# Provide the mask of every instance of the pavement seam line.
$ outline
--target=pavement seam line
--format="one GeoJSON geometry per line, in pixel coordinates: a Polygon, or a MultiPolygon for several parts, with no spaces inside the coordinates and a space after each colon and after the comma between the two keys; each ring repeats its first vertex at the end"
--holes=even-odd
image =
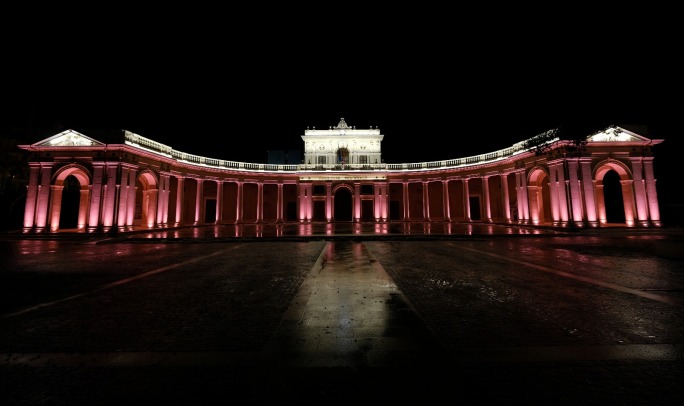
{"type": "Polygon", "coordinates": [[[450,243],[451,246],[462,249],[500,259],[535,269],[580,281],[629,294],[670,304],[678,305],[682,306],[684,303],[676,298],[651,293],[636,289],[630,288],[620,285],[595,279],[556,269],[520,260],[513,259],[508,257],[472,248],[450,243]]]}
{"type": "Polygon", "coordinates": [[[201,257],[196,257],[183,262],[177,263],[149,271],[130,277],[111,282],[89,291],[73,295],[63,298],[48,302],[42,303],[10,313],[4,314],[0,317],[0,319],[5,319],[24,314],[40,309],[72,300],[105,290],[109,289],[137,280],[173,269],[218,255],[227,251],[236,249],[243,245],[240,245],[223,249],[201,257]]]}

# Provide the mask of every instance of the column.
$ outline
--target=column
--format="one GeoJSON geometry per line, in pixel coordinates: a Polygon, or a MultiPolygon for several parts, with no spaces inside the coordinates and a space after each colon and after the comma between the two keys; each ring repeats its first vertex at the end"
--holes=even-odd
{"type": "Polygon", "coordinates": [[[642,175],[643,167],[640,156],[636,158],[630,158],[632,169],[634,193],[636,204],[636,211],[638,224],[641,226],[648,226],[648,203],[645,183],[642,175]]]}
{"type": "Polygon", "coordinates": [[[429,198],[429,182],[427,181],[422,181],[423,189],[423,221],[431,221],[430,216],[429,203],[430,205],[429,198]]]}
{"type": "Polygon", "coordinates": [[[88,218],[88,224],[87,224],[89,231],[94,231],[100,226],[100,210],[102,205],[103,183],[105,166],[104,168],[104,162],[93,162],[93,169],[92,184],[90,198],[88,218]]]}
{"type": "Polygon", "coordinates": [[[327,223],[328,222],[332,222],[333,218],[332,210],[333,206],[332,187],[332,182],[330,181],[326,181],[326,213],[325,211],[327,223]]]}
{"type": "Polygon", "coordinates": [[[409,201],[408,190],[408,183],[409,182],[406,181],[402,182],[403,186],[402,194],[403,202],[403,221],[410,221],[409,201]]]}
{"type": "Polygon", "coordinates": [[[584,195],[584,206],[586,209],[586,216],[588,223],[591,227],[598,227],[597,213],[594,183],[592,176],[591,163],[591,158],[580,158],[580,165],[584,195]]]}
{"type": "Polygon", "coordinates": [[[183,215],[183,211],[184,191],[185,187],[184,182],[185,178],[181,176],[177,176],[177,183],[176,206],[176,210],[175,223],[177,226],[182,224],[184,220],[183,215]]]}
{"type": "Polygon", "coordinates": [[[85,230],[86,226],[87,217],[89,209],[89,202],[91,185],[81,185],[80,194],[79,206],[79,210],[77,222],[77,230],[85,230]]]}
{"type": "Polygon", "coordinates": [[[128,191],[127,214],[126,224],[128,227],[132,227],[134,222],[136,203],[136,194],[137,188],[136,181],[137,171],[135,167],[131,167],[128,172],[129,179],[128,182],[128,191]]]}
{"type": "Polygon", "coordinates": [[[650,218],[651,223],[655,226],[660,226],[661,223],[658,200],[656,186],[656,179],[654,178],[653,163],[653,157],[647,157],[643,159],[646,188],[650,218]]]}
{"type": "Polygon", "coordinates": [[[492,222],[490,197],[489,186],[488,180],[490,176],[486,175],[481,178],[482,182],[484,198],[485,212],[485,221],[492,222]]]}
{"type": "Polygon", "coordinates": [[[549,193],[551,209],[552,221],[556,224],[560,221],[558,191],[559,186],[558,173],[558,161],[548,163],[549,175],[549,193]]]}
{"type": "Polygon", "coordinates": [[[35,163],[31,162],[29,165],[30,169],[28,186],[27,187],[27,194],[25,204],[23,227],[25,232],[30,230],[35,225],[36,209],[36,200],[38,195],[40,171],[40,163],[35,163]]]}
{"type": "Polygon", "coordinates": [[[244,183],[241,181],[237,181],[237,191],[236,214],[236,219],[235,224],[242,224],[243,220],[243,187],[244,183]]]}
{"type": "Polygon", "coordinates": [[[258,224],[263,222],[263,182],[259,181],[257,181],[257,198],[256,219],[256,223],[258,224]]]}
{"type": "Polygon", "coordinates": [[[114,162],[110,163],[106,163],[105,167],[103,199],[102,210],[102,218],[101,223],[104,227],[104,231],[108,231],[113,227],[118,216],[117,205],[118,193],[117,179],[118,163],[114,162]]]}
{"type": "Polygon", "coordinates": [[[634,193],[633,180],[621,180],[620,183],[623,196],[623,203],[625,215],[625,221],[626,225],[632,227],[636,225],[635,220],[634,193]]]}
{"type": "Polygon", "coordinates": [[[117,226],[121,228],[125,226],[127,219],[127,203],[129,196],[128,190],[129,172],[129,167],[125,165],[121,165],[120,170],[121,170],[120,179],[118,186],[118,193],[119,195],[117,216],[117,226]]]}
{"type": "Polygon", "coordinates": [[[444,221],[449,222],[451,221],[450,208],[449,194],[449,190],[448,186],[449,182],[448,180],[442,180],[443,192],[443,213],[444,221]]]}
{"type": "Polygon", "coordinates": [[[62,194],[64,186],[58,185],[50,185],[51,192],[50,207],[50,230],[54,232],[59,229],[59,225],[61,210],[62,194]]]}
{"type": "Polygon", "coordinates": [[[511,222],[510,204],[510,200],[508,184],[508,175],[509,174],[505,173],[500,174],[503,200],[503,208],[504,218],[507,223],[511,222]]]}
{"type": "Polygon", "coordinates": [[[569,189],[573,223],[578,226],[582,225],[584,221],[584,218],[582,214],[582,202],[581,183],[578,177],[578,162],[575,158],[567,161],[569,178],[569,189]]]}
{"type": "Polygon", "coordinates": [[[223,223],[223,204],[224,206],[223,197],[223,181],[219,179],[216,183],[217,183],[216,202],[216,215],[215,224],[219,224],[223,223]]]}
{"type": "Polygon", "coordinates": [[[52,170],[52,164],[47,164],[41,163],[40,178],[41,178],[38,193],[36,209],[36,226],[39,231],[46,229],[50,205],[50,194],[51,190],[50,186],[52,170]]]}
{"type": "Polygon", "coordinates": [[[464,215],[464,220],[467,221],[471,221],[470,211],[469,194],[469,179],[465,177],[462,181],[463,185],[463,193],[464,215]]]}
{"type": "Polygon", "coordinates": [[[195,207],[195,211],[194,226],[204,222],[202,218],[203,208],[203,184],[204,180],[197,178],[196,181],[196,192],[195,207]]]}
{"type": "Polygon", "coordinates": [[[283,185],[281,181],[279,181],[277,185],[277,216],[276,223],[281,223],[284,221],[284,217],[283,212],[284,212],[283,191],[283,185]]]}
{"type": "Polygon", "coordinates": [[[354,222],[359,222],[361,218],[361,202],[360,183],[355,181],[354,186],[354,200],[353,198],[354,206],[354,222]]]}

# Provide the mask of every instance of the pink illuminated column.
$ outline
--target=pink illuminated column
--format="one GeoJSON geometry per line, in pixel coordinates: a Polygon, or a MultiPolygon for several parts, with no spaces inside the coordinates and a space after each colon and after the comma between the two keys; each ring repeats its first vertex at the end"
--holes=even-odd
{"type": "Polygon", "coordinates": [[[46,229],[49,214],[50,204],[50,196],[51,188],[50,186],[52,170],[52,163],[41,163],[40,178],[41,178],[38,193],[36,209],[36,226],[39,231],[46,229]]]}
{"type": "Polygon", "coordinates": [[[469,183],[469,179],[467,178],[462,179],[463,193],[464,217],[465,222],[466,221],[471,221],[470,208],[469,183]]]}
{"type": "Polygon", "coordinates": [[[655,226],[660,226],[661,223],[658,200],[656,186],[656,181],[654,177],[653,164],[653,157],[647,157],[643,159],[647,197],[651,223],[655,226]]]}
{"type": "Polygon", "coordinates": [[[197,224],[203,223],[202,215],[203,211],[203,199],[204,201],[203,184],[204,180],[197,178],[196,181],[196,191],[195,208],[195,212],[194,225],[199,225],[197,224]]]}
{"type": "Polygon", "coordinates": [[[158,210],[159,193],[159,189],[154,189],[150,188],[142,191],[142,197],[143,201],[141,202],[142,208],[142,221],[141,225],[148,228],[152,228],[155,226],[155,222],[157,215],[158,210]]]}
{"type": "Polygon", "coordinates": [[[123,227],[126,225],[127,217],[127,204],[129,196],[129,171],[130,169],[128,165],[121,165],[121,177],[120,182],[118,186],[119,200],[118,209],[118,216],[117,227],[123,227]]]}
{"type": "Polygon", "coordinates": [[[359,222],[361,218],[361,202],[360,183],[355,181],[354,186],[354,200],[353,198],[354,206],[354,220],[355,222],[359,222]]]}
{"type": "Polygon", "coordinates": [[[508,173],[500,173],[501,182],[501,186],[503,199],[502,205],[503,203],[503,208],[504,218],[506,222],[510,223],[511,221],[510,204],[510,200],[508,184],[508,173]]]}
{"type": "Polygon", "coordinates": [[[643,165],[642,167],[641,157],[630,158],[632,169],[633,183],[636,206],[637,222],[642,226],[648,226],[648,204],[646,190],[646,186],[642,175],[643,165]]]}
{"type": "Polygon", "coordinates": [[[281,181],[279,181],[277,185],[277,194],[276,223],[282,223],[283,221],[283,210],[284,212],[283,205],[284,205],[283,198],[283,185],[281,181]]]}
{"type": "Polygon", "coordinates": [[[100,224],[100,211],[102,203],[104,171],[105,169],[104,162],[93,162],[93,173],[88,216],[88,229],[92,231],[96,230],[100,224]]]}
{"type": "Polygon", "coordinates": [[[136,184],[137,168],[138,167],[132,166],[129,169],[128,174],[129,178],[128,183],[128,194],[127,209],[126,226],[132,227],[134,222],[136,202],[136,192],[137,188],[136,184]]]}
{"type": "Polygon", "coordinates": [[[578,161],[575,159],[567,160],[569,176],[569,189],[572,213],[572,220],[577,225],[581,225],[584,220],[582,213],[582,205],[581,184],[578,177],[578,161]]]}
{"type": "Polygon", "coordinates": [[[409,200],[408,183],[409,182],[406,181],[402,182],[403,186],[402,190],[403,208],[403,221],[410,221],[409,200]]]}
{"type": "Polygon", "coordinates": [[[549,188],[553,221],[567,224],[568,220],[568,212],[564,171],[564,162],[561,160],[557,160],[549,163],[549,171],[550,181],[549,188]]]}
{"type": "Polygon", "coordinates": [[[184,190],[185,186],[184,184],[185,178],[177,175],[177,185],[176,202],[176,206],[175,225],[181,225],[184,220],[183,216],[184,190]]]}
{"type": "Polygon", "coordinates": [[[51,185],[50,214],[50,230],[54,232],[59,229],[59,224],[61,211],[62,195],[63,190],[64,186],[58,185],[51,185]]]}
{"type": "Polygon", "coordinates": [[[332,222],[333,218],[332,210],[333,206],[332,186],[332,182],[330,181],[326,181],[326,219],[328,222],[332,222]]]}
{"type": "Polygon", "coordinates": [[[541,217],[540,211],[542,200],[542,188],[534,185],[528,185],[526,194],[529,195],[528,205],[529,209],[529,217],[532,223],[536,225],[540,223],[541,217]]]}
{"type": "Polygon", "coordinates": [[[522,169],[515,172],[516,180],[516,189],[518,201],[518,217],[520,223],[528,223],[530,218],[530,214],[528,194],[525,169],[522,169]]]}
{"type": "Polygon", "coordinates": [[[442,180],[443,192],[443,212],[444,220],[448,222],[452,221],[451,220],[450,208],[449,193],[448,184],[449,186],[449,181],[447,180],[442,180]]]}
{"type": "Polygon", "coordinates": [[[430,221],[430,211],[429,204],[430,206],[429,193],[429,182],[427,181],[422,181],[423,194],[423,220],[426,221],[430,221]]]}
{"type": "Polygon", "coordinates": [[[223,181],[219,179],[217,181],[216,204],[216,213],[215,224],[221,224],[223,221],[223,205],[224,207],[223,198],[223,181]]]}
{"type": "Polygon", "coordinates": [[[558,161],[548,162],[549,176],[549,193],[551,214],[554,222],[560,222],[559,212],[558,191],[559,186],[558,184],[557,173],[559,164],[558,161]]]}
{"type": "Polygon", "coordinates": [[[580,158],[580,164],[584,196],[584,205],[586,209],[586,216],[588,224],[593,227],[598,226],[596,201],[595,194],[595,187],[592,175],[591,158],[580,158]]]}
{"type": "Polygon", "coordinates": [[[29,180],[27,188],[27,194],[25,203],[24,218],[23,226],[25,231],[29,231],[35,225],[36,209],[36,201],[39,187],[40,167],[40,163],[34,163],[29,163],[30,169],[29,180]]]}
{"type": "Polygon", "coordinates": [[[263,221],[263,205],[264,207],[263,198],[263,182],[257,181],[257,198],[256,223],[262,223],[263,221]]]}
{"type": "Polygon", "coordinates": [[[492,222],[491,209],[491,201],[489,187],[489,175],[486,175],[481,178],[482,182],[484,198],[485,212],[485,220],[488,222],[492,222]]]}
{"type": "Polygon", "coordinates": [[[633,184],[633,180],[621,180],[620,182],[622,189],[623,198],[623,202],[625,217],[625,224],[631,227],[635,226],[635,214],[633,184]]]}
{"type": "Polygon", "coordinates": [[[159,181],[160,183],[159,188],[158,201],[156,221],[158,226],[165,225],[168,223],[169,192],[170,186],[170,175],[167,173],[159,173],[159,181]]]}
{"type": "Polygon", "coordinates": [[[388,217],[388,187],[387,183],[378,183],[380,182],[374,184],[374,211],[375,221],[386,221],[388,217]]]}
{"type": "Polygon", "coordinates": [[[298,183],[299,193],[299,221],[310,221],[312,217],[312,206],[311,202],[312,196],[312,183],[298,183]]]}
{"type": "Polygon", "coordinates": [[[117,192],[118,188],[117,184],[117,178],[118,162],[105,163],[105,171],[102,212],[102,224],[106,231],[110,230],[114,225],[118,215],[116,202],[118,197],[117,192]]]}
{"type": "Polygon", "coordinates": [[[241,181],[237,181],[236,213],[236,217],[235,224],[242,224],[243,220],[243,189],[244,183],[241,181]]]}
{"type": "Polygon", "coordinates": [[[604,224],[607,222],[607,218],[605,204],[604,185],[597,182],[595,185],[595,199],[597,211],[598,220],[599,224],[604,224]]]}
{"type": "Polygon", "coordinates": [[[90,193],[91,185],[81,185],[80,194],[79,206],[79,210],[77,222],[77,226],[78,230],[85,230],[89,204],[90,193]]]}

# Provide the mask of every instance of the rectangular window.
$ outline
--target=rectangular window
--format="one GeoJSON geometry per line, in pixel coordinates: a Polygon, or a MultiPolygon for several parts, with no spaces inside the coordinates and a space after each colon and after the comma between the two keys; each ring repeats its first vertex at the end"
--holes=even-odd
{"type": "Polygon", "coordinates": [[[326,163],[326,157],[324,156],[318,156],[317,159],[318,157],[318,162],[316,162],[320,165],[325,165],[326,163]]]}
{"type": "Polygon", "coordinates": [[[364,195],[372,195],[374,191],[374,189],[373,185],[361,185],[361,194],[364,195]]]}
{"type": "Polygon", "coordinates": [[[362,155],[361,155],[357,158],[359,158],[359,164],[368,164],[368,156],[362,155]]]}

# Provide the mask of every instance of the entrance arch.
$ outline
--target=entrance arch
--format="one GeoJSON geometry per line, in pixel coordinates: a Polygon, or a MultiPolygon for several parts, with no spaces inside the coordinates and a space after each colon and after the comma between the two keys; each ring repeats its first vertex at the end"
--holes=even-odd
{"type": "Polygon", "coordinates": [[[549,175],[542,167],[536,167],[531,170],[529,174],[528,185],[528,190],[530,217],[533,224],[536,225],[553,222],[551,207],[549,183],[549,175]]]}
{"type": "Polygon", "coordinates": [[[154,173],[150,171],[142,171],[139,175],[136,181],[136,191],[135,208],[134,225],[138,225],[150,228],[154,227],[156,218],[158,193],[158,181],[154,173]]]}
{"type": "Polygon", "coordinates": [[[635,222],[634,215],[635,211],[633,202],[634,198],[632,187],[631,175],[629,171],[621,162],[612,159],[601,163],[595,168],[596,196],[599,222],[603,225],[610,223],[619,224],[625,224],[629,226],[634,226],[635,222]]]}
{"type": "Polygon", "coordinates": [[[83,231],[86,225],[86,217],[88,210],[88,204],[90,193],[90,176],[88,171],[83,167],[79,165],[70,165],[63,168],[56,173],[54,177],[54,181],[51,187],[49,215],[50,221],[50,230],[54,232],[61,229],[74,228],[83,231]],[[63,215],[65,216],[64,221],[61,220],[63,215]],[[64,199],[66,190],[66,199],[64,199]]]}
{"type": "Polygon", "coordinates": [[[351,188],[347,185],[343,184],[344,185],[338,185],[333,191],[333,197],[334,201],[333,210],[333,221],[353,221],[353,193],[351,188]]]}

